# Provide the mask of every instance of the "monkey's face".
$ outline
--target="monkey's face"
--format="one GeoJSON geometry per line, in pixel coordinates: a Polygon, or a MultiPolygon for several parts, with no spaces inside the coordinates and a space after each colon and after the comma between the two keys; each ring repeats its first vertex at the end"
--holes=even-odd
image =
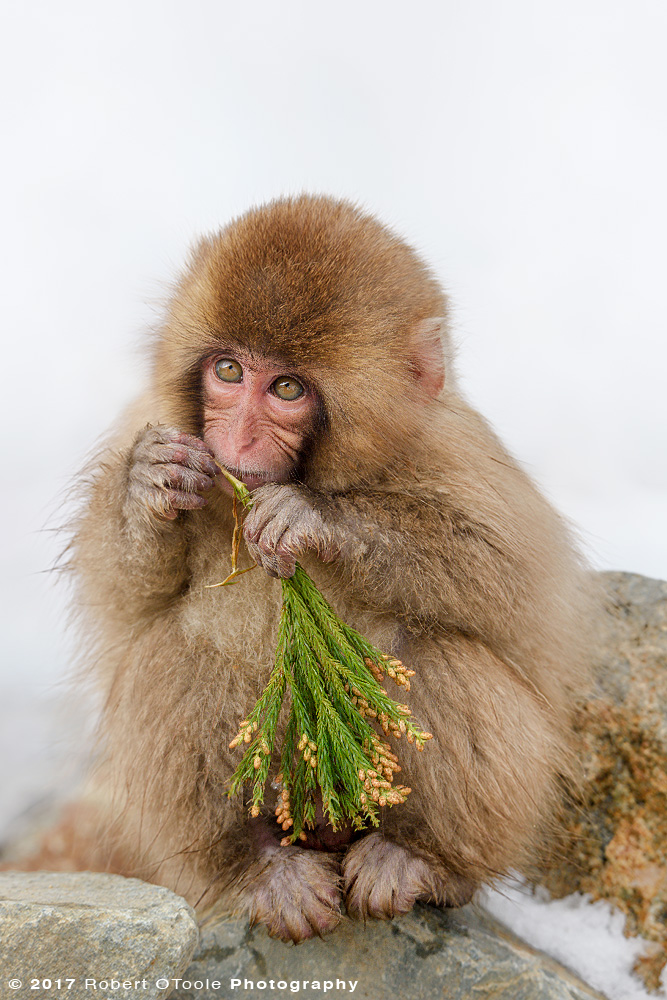
{"type": "Polygon", "coordinates": [[[312,489],[336,491],[406,473],[426,435],[444,377],[443,339],[447,304],[437,282],[412,250],[387,229],[346,202],[306,194],[252,210],[199,244],[177,288],[155,353],[156,381],[165,422],[204,437],[222,463],[259,482],[280,482],[295,476],[312,489]],[[297,378],[305,392],[290,399],[280,395],[276,378],[297,378]],[[238,363],[241,372],[229,367],[230,378],[220,377],[212,362],[238,363]]]}
{"type": "MultiPolygon", "coordinates": [[[[298,467],[307,441],[315,425],[318,408],[316,392],[300,378],[292,374],[277,360],[236,348],[205,359],[202,372],[202,387],[204,407],[203,437],[218,461],[252,489],[269,482],[283,483],[288,481],[298,467]]],[[[224,477],[220,477],[222,487],[231,490],[224,477]]]]}

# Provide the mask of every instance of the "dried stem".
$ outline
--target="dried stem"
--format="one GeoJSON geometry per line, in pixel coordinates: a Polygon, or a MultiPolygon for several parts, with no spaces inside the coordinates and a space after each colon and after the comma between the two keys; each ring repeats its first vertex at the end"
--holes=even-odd
{"type": "Polygon", "coordinates": [[[214,458],[215,463],[233,487],[233,508],[234,524],[231,557],[232,568],[230,574],[223,580],[215,584],[204,585],[204,589],[213,589],[234,584],[240,576],[256,568],[256,564],[241,570],[236,569],[240,544],[242,536],[242,521],[238,508],[239,500],[244,509],[252,504],[251,495],[244,483],[236,478],[222,465],[214,458]]]}

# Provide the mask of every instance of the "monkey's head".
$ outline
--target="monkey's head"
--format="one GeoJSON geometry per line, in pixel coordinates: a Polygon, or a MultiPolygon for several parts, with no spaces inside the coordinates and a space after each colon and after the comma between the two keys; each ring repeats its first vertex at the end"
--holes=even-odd
{"type": "Polygon", "coordinates": [[[195,247],[189,266],[177,287],[156,353],[156,380],[169,422],[203,436],[219,460],[253,487],[268,481],[284,481],[296,477],[313,487],[333,491],[402,473],[418,447],[428,408],[433,407],[445,381],[443,348],[446,302],[439,285],[412,249],[377,221],[345,201],[308,195],[276,201],[247,213],[195,247]]]}

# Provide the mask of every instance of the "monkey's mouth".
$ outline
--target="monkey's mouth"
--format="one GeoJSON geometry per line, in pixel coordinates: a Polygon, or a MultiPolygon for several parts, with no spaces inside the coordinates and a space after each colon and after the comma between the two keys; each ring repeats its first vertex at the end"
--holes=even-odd
{"type": "MultiPolygon", "coordinates": [[[[225,465],[225,467],[235,477],[243,482],[250,491],[272,482],[276,482],[280,481],[278,474],[261,471],[249,471],[225,465]]],[[[227,479],[220,473],[217,478],[220,486],[227,492],[233,492],[231,485],[227,479]]]]}

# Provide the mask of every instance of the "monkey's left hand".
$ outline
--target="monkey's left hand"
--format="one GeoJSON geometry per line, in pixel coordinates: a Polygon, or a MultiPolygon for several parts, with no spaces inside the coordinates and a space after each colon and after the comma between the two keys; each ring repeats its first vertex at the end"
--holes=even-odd
{"type": "Polygon", "coordinates": [[[270,575],[277,577],[290,577],[294,574],[296,560],[307,551],[313,551],[325,562],[333,561],[340,553],[340,546],[333,525],[327,522],[315,502],[315,495],[305,487],[292,485],[268,484],[253,492],[253,505],[245,520],[243,532],[250,554],[270,575]]]}

